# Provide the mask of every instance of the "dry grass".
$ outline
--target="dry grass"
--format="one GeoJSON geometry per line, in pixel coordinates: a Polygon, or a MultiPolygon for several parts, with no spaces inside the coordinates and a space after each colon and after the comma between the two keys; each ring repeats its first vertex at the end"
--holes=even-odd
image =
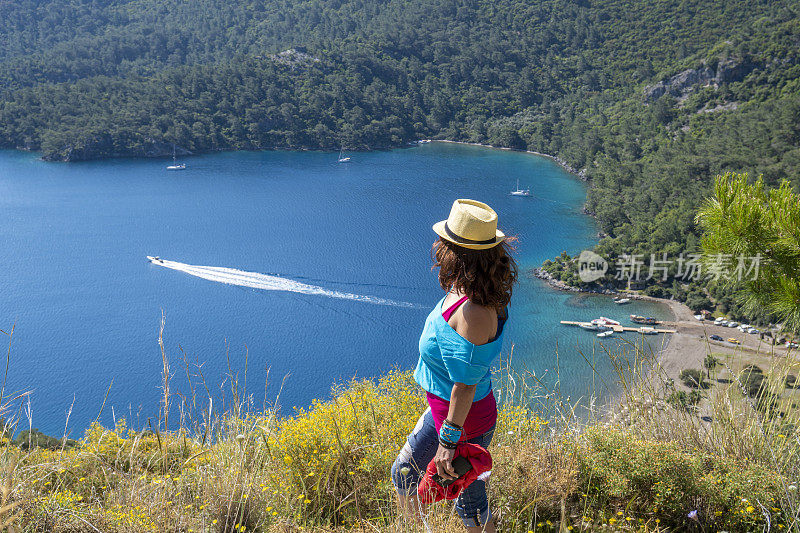
{"type": "MultiPolygon", "coordinates": [[[[265,406],[255,407],[237,376],[232,375],[225,414],[217,414],[201,376],[185,397],[170,392],[168,354],[164,353],[164,376],[161,418],[146,431],[131,431],[121,421],[115,429],[92,425],[78,446],[24,451],[4,440],[0,453],[3,476],[0,494],[0,522],[25,532],[129,532],[152,531],[201,532],[390,531],[462,531],[460,523],[449,504],[432,505],[424,521],[405,523],[398,517],[388,471],[395,456],[426,404],[408,372],[392,372],[377,381],[357,380],[335,389],[331,399],[284,418],[265,406]],[[180,421],[180,429],[165,430],[170,402],[180,421]]],[[[800,424],[798,410],[774,411],[742,393],[739,379],[710,388],[699,412],[678,408],[664,401],[669,392],[652,354],[630,343],[606,354],[613,361],[621,394],[612,414],[597,409],[579,417],[574,406],[543,385],[533,373],[516,373],[505,367],[498,379],[504,401],[491,451],[495,460],[489,498],[501,531],[628,530],[644,531],[699,530],[756,531],[800,531],[798,485],[800,478],[800,424]]],[[[770,370],[770,381],[778,381],[784,371],[777,362],[770,370]]]]}

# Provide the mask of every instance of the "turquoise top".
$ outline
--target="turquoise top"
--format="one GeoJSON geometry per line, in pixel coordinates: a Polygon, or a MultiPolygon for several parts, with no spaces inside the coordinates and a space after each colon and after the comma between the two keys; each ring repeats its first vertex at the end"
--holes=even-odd
{"type": "Polygon", "coordinates": [[[416,382],[426,391],[448,401],[455,382],[478,386],[473,401],[481,400],[490,393],[492,388],[490,366],[493,360],[500,355],[503,339],[503,330],[499,331],[497,337],[487,344],[475,345],[465,339],[452,328],[442,315],[443,297],[428,316],[419,341],[420,356],[414,375],[416,382]]]}

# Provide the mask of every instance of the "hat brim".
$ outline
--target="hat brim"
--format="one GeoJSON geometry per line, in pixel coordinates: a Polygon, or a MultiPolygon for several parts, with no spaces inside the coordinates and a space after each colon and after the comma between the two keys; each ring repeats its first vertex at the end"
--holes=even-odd
{"type": "Polygon", "coordinates": [[[493,248],[503,242],[505,238],[505,234],[498,229],[496,232],[495,242],[484,244],[469,244],[453,240],[445,231],[445,224],[447,220],[438,222],[432,226],[433,231],[441,237],[441,238],[459,246],[470,249],[480,250],[493,248]]]}

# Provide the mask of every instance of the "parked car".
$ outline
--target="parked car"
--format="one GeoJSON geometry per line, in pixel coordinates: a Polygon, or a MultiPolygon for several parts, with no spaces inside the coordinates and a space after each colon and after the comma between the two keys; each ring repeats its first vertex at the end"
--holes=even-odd
{"type": "Polygon", "coordinates": [[[749,328],[742,325],[741,325],[737,327],[738,330],[742,332],[746,332],[749,328]]]}
{"type": "Polygon", "coordinates": [[[723,337],[722,337],[718,335],[714,334],[709,336],[709,339],[717,341],[723,341],[723,337]]]}
{"type": "Polygon", "coordinates": [[[727,327],[735,327],[739,326],[739,323],[734,321],[732,321],[727,323],[727,327]]]}
{"type": "Polygon", "coordinates": [[[750,328],[748,331],[748,333],[753,334],[757,334],[761,332],[756,328],[750,328]]]}
{"type": "Polygon", "coordinates": [[[790,342],[786,345],[791,348],[796,348],[800,347],[800,345],[796,342],[790,342]]]}
{"type": "Polygon", "coordinates": [[[728,338],[727,341],[733,344],[740,345],[741,343],[738,339],[731,337],[732,338],[728,338]]]}
{"type": "Polygon", "coordinates": [[[701,321],[703,320],[703,316],[698,314],[699,315],[694,315],[694,318],[699,321],[701,321]]]}

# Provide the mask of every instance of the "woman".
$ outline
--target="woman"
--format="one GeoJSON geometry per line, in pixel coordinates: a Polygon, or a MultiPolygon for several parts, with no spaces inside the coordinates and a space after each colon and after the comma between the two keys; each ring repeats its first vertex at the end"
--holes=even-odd
{"type": "MultiPolygon", "coordinates": [[[[448,219],[432,226],[440,238],[434,244],[435,267],[439,267],[439,282],[446,294],[428,316],[419,342],[420,356],[414,375],[416,381],[426,391],[429,408],[420,418],[392,467],[392,477],[401,507],[407,518],[419,515],[416,489],[429,462],[434,458],[439,475],[445,478],[455,478],[452,463],[457,442],[466,441],[487,447],[492,437],[497,417],[497,409],[492,389],[490,364],[500,354],[508,304],[517,275],[517,267],[510,253],[509,240],[497,227],[497,214],[485,203],[461,199],[454,202],[448,219]]],[[[456,500],[456,509],[468,531],[496,531],[490,515],[484,479],[470,484],[456,500]]]]}

